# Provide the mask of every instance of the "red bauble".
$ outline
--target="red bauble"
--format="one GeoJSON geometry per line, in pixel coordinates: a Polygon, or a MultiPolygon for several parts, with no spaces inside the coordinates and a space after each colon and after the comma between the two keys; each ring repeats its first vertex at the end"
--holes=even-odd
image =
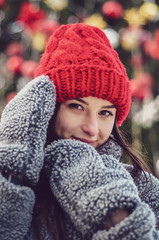
{"type": "Polygon", "coordinates": [[[157,60],[159,59],[159,46],[158,48],[159,44],[159,30],[158,28],[155,32],[154,38],[153,38],[145,43],[144,46],[144,48],[145,52],[153,58],[157,60]]]}
{"type": "Polygon", "coordinates": [[[8,69],[12,72],[15,73],[20,73],[20,71],[23,61],[24,61],[23,58],[22,58],[19,56],[13,56],[9,58],[7,64],[8,69]]]}
{"type": "Polygon", "coordinates": [[[18,15],[17,20],[21,22],[21,23],[25,25],[32,30],[32,26],[36,20],[37,21],[40,20],[45,19],[46,15],[45,11],[44,11],[39,8],[34,4],[30,2],[24,2],[21,7],[21,10],[19,16],[18,15]]]}
{"type": "Polygon", "coordinates": [[[12,99],[16,96],[17,92],[12,92],[8,94],[7,95],[5,100],[6,104],[12,99]]]}
{"type": "Polygon", "coordinates": [[[35,31],[41,31],[45,33],[47,37],[51,37],[49,36],[60,26],[59,22],[58,22],[54,20],[49,20],[45,19],[43,20],[35,21],[35,22],[32,26],[32,30],[35,31]]]}
{"type": "Polygon", "coordinates": [[[38,63],[34,61],[30,60],[31,61],[27,61],[23,62],[22,66],[21,64],[21,68],[20,70],[22,75],[29,78],[30,79],[32,79],[34,77],[34,73],[36,68],[38,65],[38,63]]]}
{"type": "Polygon", "coordinates": [[[152,97],[153,93],[152,92],[153,80],[152,76],[148,73],[144,73],[146,72],[139,74],[136,78],[131,80],[130,82],[131,86],[132,97],[139,99],[141,101],[142,101],[148,98],[152,97]]]}
{"type": "Polygon", "coordinates": [[[122,5],[118,2],[112,1],[108,1],[104,3],[102,9],[103,14],[109,18],[113,19],[117,19],[122,17],[123,15],[123,9],[122,5]]]}
{"type": "Polygon", "coordinates": [[[6,49],[6,53],[8,56],[19,55],[23,55],[24,51],[25,51],[24,46],[22,43],[18,42],[12,42],[14,43],[10,43],[7,47],[6,49]]]}
{"type": "Polygon", "coordinates": [[[4,5],[5,1],[6,0],[0,0],[0,7],[2,7],[4,5]]]}
{"type": "Polygon", "coordinates": [[[130,62],[132,66],[136,68],[136,67],[143,66],[144,62],[143,64],[143,59],[141,54],[140,53],[136,53],[132,55],[130,62]]]}

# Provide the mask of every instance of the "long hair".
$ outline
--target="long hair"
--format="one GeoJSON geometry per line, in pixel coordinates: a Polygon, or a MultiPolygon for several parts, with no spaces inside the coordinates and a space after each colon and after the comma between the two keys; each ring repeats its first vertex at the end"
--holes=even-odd
{"type": "Polygon", "coordinates": [[[132,136],[129,133],[129,136],[125,133],[119,130],[119,129],[115,123],[112,131],[113,135],[113,138],[111,135],[110,138],[115,142],[122,148],[124,155],[126,155],[127,160],[126,162],[131,164],[133,166],[131,174],[133,178],[138,177],[141,173],[142,172],[147,171],[145,172],[151,173],[151,171],[148,165],[148,158],[145,151],[143,154],[141,150],[140,152],[133,144],[132,136]]]}
{"type": "MultiPolygon", "coordinates": [[[[41,225],[43,221],[48,231],[52,237],[52,239],[59,240],[66,240],[66,237],[64,223],[64,214],[62,209],[57,201],[51,192],[48,180],[45,175],[41,171],[39,183],[34,187],[34,191],[36,196],[36,201],[33,214],[33,225],[36,235],[36,239],[42,240],[41,235],[41,225]]],[[[132,170],[131,174],[133,178],[138,177],[142,172],[146,171],[150,172],[149,167],[143,159],[143,155],[139,156],[141,155],[133,148],[132,142],[127,140],[119,129],[115,122],[113,129],[113,135],[112,140],[119,144],[128,158],[130,163],[134,166],[132,170]]],[[[57,137],[54,129],[54,125],[57,113],[61,104],[57,103],[54,114],[49,123],[47,134],[47,138],[45,146],[51,143],[52,141],[57,139],[57,137]]],[[[145,177],[146,179],[146,174],[145,177]]]]}

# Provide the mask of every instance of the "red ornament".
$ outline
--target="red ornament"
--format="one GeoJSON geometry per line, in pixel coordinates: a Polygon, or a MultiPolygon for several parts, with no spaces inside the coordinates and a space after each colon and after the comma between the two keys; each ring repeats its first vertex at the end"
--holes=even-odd
{"type": "Polygon", "coordinates": [[[104,3],[102,9],[103,14],[109,18],[113,19],[117,19],[122,17],[123,15],[123,9],[122,5],[118,2],[114,1],[108,1],[104,3]]]}
{"type": "Polygon", "coordinates": [[[17,92],[12,92],[8,94],[7,95],[5,100],[6,104],[12,99],[16,96],[17,92]]]}
{"type": "Polygon", "coordinates": [[[6,53],[8,56],[19,55],[23,55],[24,51],[25,51],[24,46],[22,43],[18,42],[12,42],[14,43],[10,43],[7,47],[6,49],[6,53]]]}
{"type": "Polygon", "coordinates": [[[136,68],[141,67],[142,67],[144,63],[143,64],[143,59],[141,54],[140,53],[136,53],[132,55],[130,62],[132,66],[136,68]]]}
{"type": "Polygon", "coordinates": [[[5,2],[5,0],[0,0],[0,7],[4,7],[3,6],[5,2]]]}
{"type": "Polygon", "coordinates": [[[144,73],[146,72],[142,73],[135,78],[136,79],[131,79],[130,84],[131,82],[131,87],[132,97],[139,99],[141,101],[142,101],[148,98],[152,97],[153,93],[152,92],[153,80],[152,76],[148,73],[144,73]]]}
{"type": "Polygon", "coordinates": [[[154,36],[155,37],[145,43],[144,46],[144,48],[145,52],[153,58],[155,59],[159,59],[159,46],[158,48],[159,44],[159,30],[158,28],[155,32],[154,36]]]}
{"type": "Polygon", "coordinates": [[[18,17],[17,16],[17,20],[21,22],[21,23],[25,25],[32,30],[32,26],[35,22],[36,21],[44,19],[46,16],[46,15],[45,11],[44,11],[39,8],[34,4],[30,2],[27,2],[23,3],[21,7],[21,11],[18,17]]]}
{"type": "Polygon", "coordinates": [[[45,19],[43,20],[35,21],[35,22],[32,26],[33,31],[41,31],[45,33],[47,37],[51,37],[49,36],[60,26],[59,22],[58,22],[54,20],[49,20],[45,19]]]}
{"type": "Polygon", "coordinates": [[[38,63],[34,61],[31,60],[29,61],[22,62],[24,63],[22,64],[20,70],[22,75],[29,78],[30,79],[32,79],[34,77],[34,73],[36,68],[38,65],[38,63]]]}
{"type": "Polygon", "coordinates": [[[12,72],[15,73],[20,73],[20,71],[23,61],[24,61],[23,58],[22,58],[19,56],[13,56],[9,58],[7,64],[8,69],[12,72]]]}

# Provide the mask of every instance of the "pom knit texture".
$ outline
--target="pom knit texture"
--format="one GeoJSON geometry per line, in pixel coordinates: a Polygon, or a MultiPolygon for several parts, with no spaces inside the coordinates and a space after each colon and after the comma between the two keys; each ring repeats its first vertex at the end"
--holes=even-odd
{"type": "Polygon", "coordinates": [[[57,102],[62,102],[68,99],[74,99],[80,97],[85,97],[92,96],[104,99],[109,101],[115,105],[117,109],[117,124],[120,126],[127,116],[131,105],[131,99],[130,84],[126,73],[125,68],[119,59],[117,52],[112,48],[104,32],[97,28],[83,23],[79,23],[77,24],[71,24],[63,25],[58,29],[55,32],[50,38],[45,51],[42,56],[38,67],[36,71],[36,76],[43,75],[41,74],[48,75],[55,85],[57,97],[57,102]]]}

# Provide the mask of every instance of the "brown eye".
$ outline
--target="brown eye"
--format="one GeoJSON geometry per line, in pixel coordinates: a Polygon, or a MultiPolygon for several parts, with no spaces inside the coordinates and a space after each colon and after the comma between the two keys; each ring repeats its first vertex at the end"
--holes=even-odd
{"type": "Polygon", "coordinates": [[[106,110],[101,110],[103,111],[100,111],[99,115],[106,116],[107,117],[108,116],[112,116],[113,115],[110,111],[106,110]]]}
{"type": "Polygon", "coordinates": [[[75,103],[71,103],[70,105],[69,103],[69,107],[73,109],[82,110],[83,110],[83,107],[79,104],[75,103]]]}

